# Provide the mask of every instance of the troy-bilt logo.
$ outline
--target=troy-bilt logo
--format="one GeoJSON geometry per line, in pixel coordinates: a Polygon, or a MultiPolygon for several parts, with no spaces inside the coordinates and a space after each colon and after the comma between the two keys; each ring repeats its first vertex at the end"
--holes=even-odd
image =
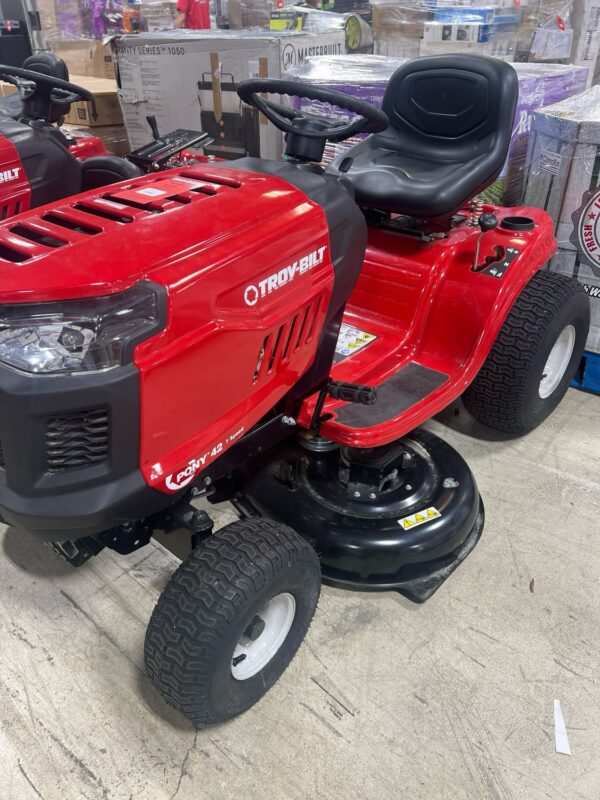
{"type": "Polygon", "coordinates": [[[165,480],[166,487],[172,491],[177,491],[185,487],[192,482],[197,473],[205,467],[221,454],[224,450],[242,435],[244,431],[244,427],[242,427],[227,436],[224,440],[220,441],[201,455],[190,460],[186,466],[176,473],[170,474],[165,480]]]}
{"type": "Polygon", "coordinates": [[[10,182],[17,179],[19,177],[21,168],[17,167],[8,170],[0,171],[0,184],[10,182]]]}
{"type": "Polygon", "coordinates": [[[571,235],[571,241],[580,253],[585,261],[589,264],[596,275],[600,277],[600,190],[596,188],[584,193],[582,205],[572,216],[573,226],[573,231],[571,235]]]}
{"type": "Polygon", "coordinates": [[[326,246],[323,246],[313,251],[287,266],[274,273],[263,280],[259,281],[256,285],[252,284],[247,286],[244,292],[244,301],[249,306],[254,306],[260,298],[264,298],[269,294],[294,280],[297,275],[301,275],[323,262],[326,246]]]}

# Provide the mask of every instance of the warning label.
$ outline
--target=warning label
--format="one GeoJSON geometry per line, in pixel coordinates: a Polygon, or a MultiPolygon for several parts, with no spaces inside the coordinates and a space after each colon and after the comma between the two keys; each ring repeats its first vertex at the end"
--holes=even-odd
{"type": "Polygon", "coordinates": [[[441,517],[441,513],[434,507],[430,507],[407,517],[398,520],[398,524],[405,530],[415,527],[436,518],[441,517]]]}
{"type": "Polygon", "coordinates": [[[341,326],[335,352],[334,363],[337,363],[353,355],[363,349],[377,339],[376,335],[360,330],[353,326],[343,323],[341,326]]]}

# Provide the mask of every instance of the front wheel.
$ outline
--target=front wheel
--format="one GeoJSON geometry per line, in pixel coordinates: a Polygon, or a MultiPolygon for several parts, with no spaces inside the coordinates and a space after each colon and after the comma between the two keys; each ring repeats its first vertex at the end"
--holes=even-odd
{"type": "Polygon", "coordinates": [[[148,626],[145,643],[145,661],[148,674],[165,700],[197,724],[221,722],[240,714],[260,699],[278,679],[292,660],[308,629],[317,605],[321,582],[319,561],[313,549],[289,527],[268,520],[248,519],[232,523],[208,538],[188,556],[171,578],[158,601],[148,626]]]}
{"type": "Polygon", "coordinates": [[[473,382],[463,394],[463,402],[468,411],[480,422],[492,428],[518,436],[529,432],[547,418],[564,396],[577,370],[588,334],[590,319],[589,299],[582,286],[574,279],[558,274],[544,271],[537,273],[525,287],[513,305],[484,364],[473,382]]]}

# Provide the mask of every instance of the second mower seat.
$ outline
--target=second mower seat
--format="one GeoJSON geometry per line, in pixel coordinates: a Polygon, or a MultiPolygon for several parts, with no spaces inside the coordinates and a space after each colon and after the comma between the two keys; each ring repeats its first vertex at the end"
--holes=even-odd
{"type": "Polygon", "coordinates": [[[350,149],[336,160],[335,167],[344,171],[354,187],[357,203],[364,207],[421,218],[448,218],[498,177],[507,155],[518,94],[518,83],[515,70],[507,63],[488,57],[469,55],[443,55],[415,59],[400,67],[391,78],[384,94],[382,109],[388,116],[391,125],[382,133],[372,135],[350,149]]]}

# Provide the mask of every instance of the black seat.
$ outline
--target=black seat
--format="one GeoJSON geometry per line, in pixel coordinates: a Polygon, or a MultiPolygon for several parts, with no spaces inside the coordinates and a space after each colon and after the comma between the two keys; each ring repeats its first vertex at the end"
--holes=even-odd
{"type": "Polygon", "coordinates": [[[354,185],[357,203],[365,207],[422,218],[447,218],[496,179],[507,156],[518,94],[518,83],[515,70],[507,63],[487,57],[471,55],[443,55],[415,59],[400,67],[390,79],[384,95],[382,109],[389,117],[390,125],[383,133],[371,135],[336,160],[335,165],[343,170],[348,168],[347,158],[353,159],[346,176],[354,185]]]}

